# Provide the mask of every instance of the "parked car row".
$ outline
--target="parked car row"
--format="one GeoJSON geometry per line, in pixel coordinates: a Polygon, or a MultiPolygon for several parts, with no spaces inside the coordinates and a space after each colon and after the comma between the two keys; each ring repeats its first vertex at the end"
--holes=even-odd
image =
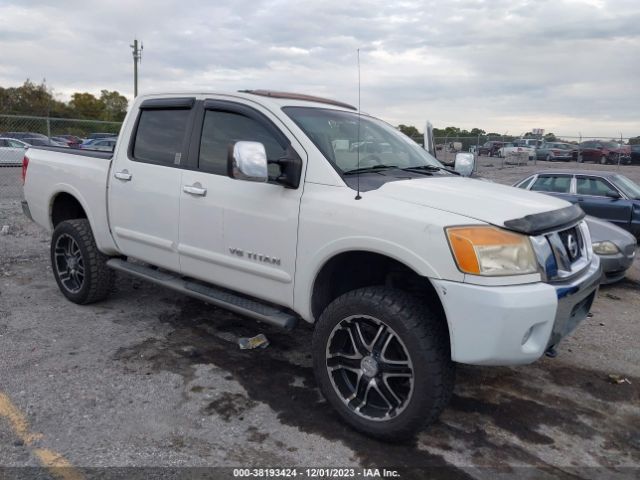
{"type": "Polygon", "coordinates": [[[77,148],[112,152],[115,146],[117,135],[110,133],[92,133],[85,140],[75,135],[60,135],[48,137],[40,133],[24,131],[25,132],[10,132],[0,133],[0,165],[5,166],[16,166],[21,165],[25,150],[31,146],[48,146],[77,148]]]}
{"type": "Polygon", "coordinates": [[[625,145],[612,141],[588,140],[576,145],[564,142],[549,142],[533,139],[518,139],[511,142],[495,141],[489,141],[474,150],[480,155],[506,157],[515,154],[528,153],[529,160],[564,161],[591,162],[603,164],[623,164],[640,163],[640,145],[625,145]]]}

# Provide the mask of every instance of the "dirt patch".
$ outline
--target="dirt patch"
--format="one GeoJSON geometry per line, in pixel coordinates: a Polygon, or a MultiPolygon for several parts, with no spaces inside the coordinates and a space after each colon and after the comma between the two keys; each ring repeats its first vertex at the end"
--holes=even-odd
{"type": "Polygon", "coordinates": [[[280,421],[308,433],[318,434],[328,439],[342,441],[355,452],[363,466],[376,466],[383,458],[385,465],[399,467],[417,467],[428,469],[402,478],[423,478],[426,473],[432,478],[472,478],[463,471],[452,466],[441,457],[419,449],[416,440],[402,444],[392,444],[381,442],[360,434],[347,427],[322,397],[317,389],[311,366],[294,364],[283,356],[293,348],[304,352],[310,343],[310,330],[301,328],[291,333],[263,325],[259,328],[271,341],[268,349],[240,350],[235,342],[229,340],[229,332],[235,337],[256,333],[256,325],[223,311],[217,311],[215,324],[210,321],[212,308],[195,300],[188,299],[180,304],[180,311],[161,315],[161,321],[168,323],[175,329],[164,339],[149,339],[135,346],[119,349],[115,359],[124,362],[127,369],[139,369],[142,362],[148,370],[167,370],[184,376],[186,385],[192,378],[195,366],[199,364],[213,364],[229,372],[246,390],[249,399],[228,394],[208,405],[215,413],[228,416],[239,415],[248,400],[267,404],[276,412],[280,421]],[[240,402],[240,409],[234,402],[240,402]]]}
{"type": "MultiPolygon", "coordinates": [[[[630,381],[621,383],[612,383],[606,374],[573,367],[560,366],[549,369],[549,373],[553,381],[557,384],[577,388],[599,399],[609,402],[624,402],[640,404],[640,378],[633,377],[628,375],[620,375],[630,381]]],[[[619,372],[611,372],[616,375],[619,372]]]]}
{"type": "Polygon", "coordinates": [[[242,414],[248,410],[256,406],[257,402],[249,399],[245,396],[241,394],[235,393],[224,392],[215,400],[211,402],[205,407],[204,412],[210,415],[214,413],[218,415],[224,420],[228,422],[232,419],[235,418],[243,419],[242,414]]]}

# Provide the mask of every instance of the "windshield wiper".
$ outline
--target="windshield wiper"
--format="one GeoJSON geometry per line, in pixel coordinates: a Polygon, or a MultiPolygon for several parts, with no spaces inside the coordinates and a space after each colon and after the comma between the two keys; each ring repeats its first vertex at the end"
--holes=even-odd
{"type": "Polygon", "coordinates": [[[419,166],[414,166],[410,167],[402,168],[403,171],[421,171],[428,172],[445,171],[457,175],[461,175],[454,170],[445,167],[441,167],[434,165],[421,165],[419,166]]]}
{"type": "Polygon", "coordinates": [[[344,172],[344,175],[349,175],[358,173],[362,173],[375,172],[381,170],[392,169],[396,169],[400,168],[396,165],[383,165],[379,164],[374,166],[357,168],[344,172]]]}

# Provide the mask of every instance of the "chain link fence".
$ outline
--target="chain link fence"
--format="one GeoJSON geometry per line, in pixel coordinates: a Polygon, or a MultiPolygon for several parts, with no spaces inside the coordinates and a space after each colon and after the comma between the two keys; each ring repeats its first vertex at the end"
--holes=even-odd
{"type": "MultiPolygon", "coordinates": [[[[571,152],[570,158],[562,157],[568,163],[573,162],[572,168],[587,168],[590,163],[614,165],[614,169],[631,162],[640,163],[632,157],[627,137],[613,138],[609,136],[583,136],[579,135],[557,135],[553,138],[539,138],[540,145],[531,152],[509,151],[508,146],[518,140],[523,140],[515,136],[502,135],[452,136],[434,138],[437,159],[446,165],[453,166],[456,153],[463,152],[473,152],[476,156],[476,169],[479,173],[525,165],[547,165],[561,163],[544,151],[542,142],[550,143],[564,143],[571,152]]],[[[0,115],[0,200],[20,200],[22,196],[21,167],[25,143],[40,145],[50,142],[68,143],[69,148],[79,148],[78,142],[93,135],[100,134],[117,135],[122,123],[89,120],[26,116],[0,115]]],[[[419,144],[423,145],[423,135],[412,138],[419,144]]]]}
{"type": "Polygon", "coordinates": [[[80,148],[80,142],[96,134],[111,135],[118,135],[121,126],[121,122],[110,122],[79,119],[70,119],[29,116],[0,115],[0,200],[14,201],[22,199],[21,167],[26,148],[30,145],[42,146],[47,145],[66,146],[70,148],[80,148]]]}

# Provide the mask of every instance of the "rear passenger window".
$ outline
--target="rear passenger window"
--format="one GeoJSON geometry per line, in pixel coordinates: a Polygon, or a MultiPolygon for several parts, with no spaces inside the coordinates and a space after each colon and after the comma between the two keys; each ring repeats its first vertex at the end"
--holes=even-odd
{"type": "Polygon", "coordinates": [[[609,193],[615,193],[616,191],[609,183],[602,179],[590,177],[578,177],[577,179],[576,190],[577,194],[595,196],[605,196],[609,193]]]}
{"type": "Polygon", "coordinates": [[[187,109],[150,109],[141,111],[136,134],[133,151],[134,160],[170,166],[180,165],[182,158],[186,129],[191,110],[187,109]]]}
{"type": "Polygon", "coordinates": [[[570,193],[571,176],[558,176],[540,175],[532,185],[531,190],[542,192],[563,193],[570,193]]]}
{"type": "MultiPolygon", "coordinates": [[[[253,141],[262,143],[265,147],[268,160],[277,160],[285,154],[285,148],[279,144],[275,137],[258,121],[240,114],[223,111],[207,110],[205,114],[199,153],[198,169],[208,172],[223,175],[227,175],[227,159],[229,146],[238,141],[253,141]]],[[[270,165],[269,170],[272,177],[276,172],[272,169],[278,170],[277,165],[270,165]]]]}

